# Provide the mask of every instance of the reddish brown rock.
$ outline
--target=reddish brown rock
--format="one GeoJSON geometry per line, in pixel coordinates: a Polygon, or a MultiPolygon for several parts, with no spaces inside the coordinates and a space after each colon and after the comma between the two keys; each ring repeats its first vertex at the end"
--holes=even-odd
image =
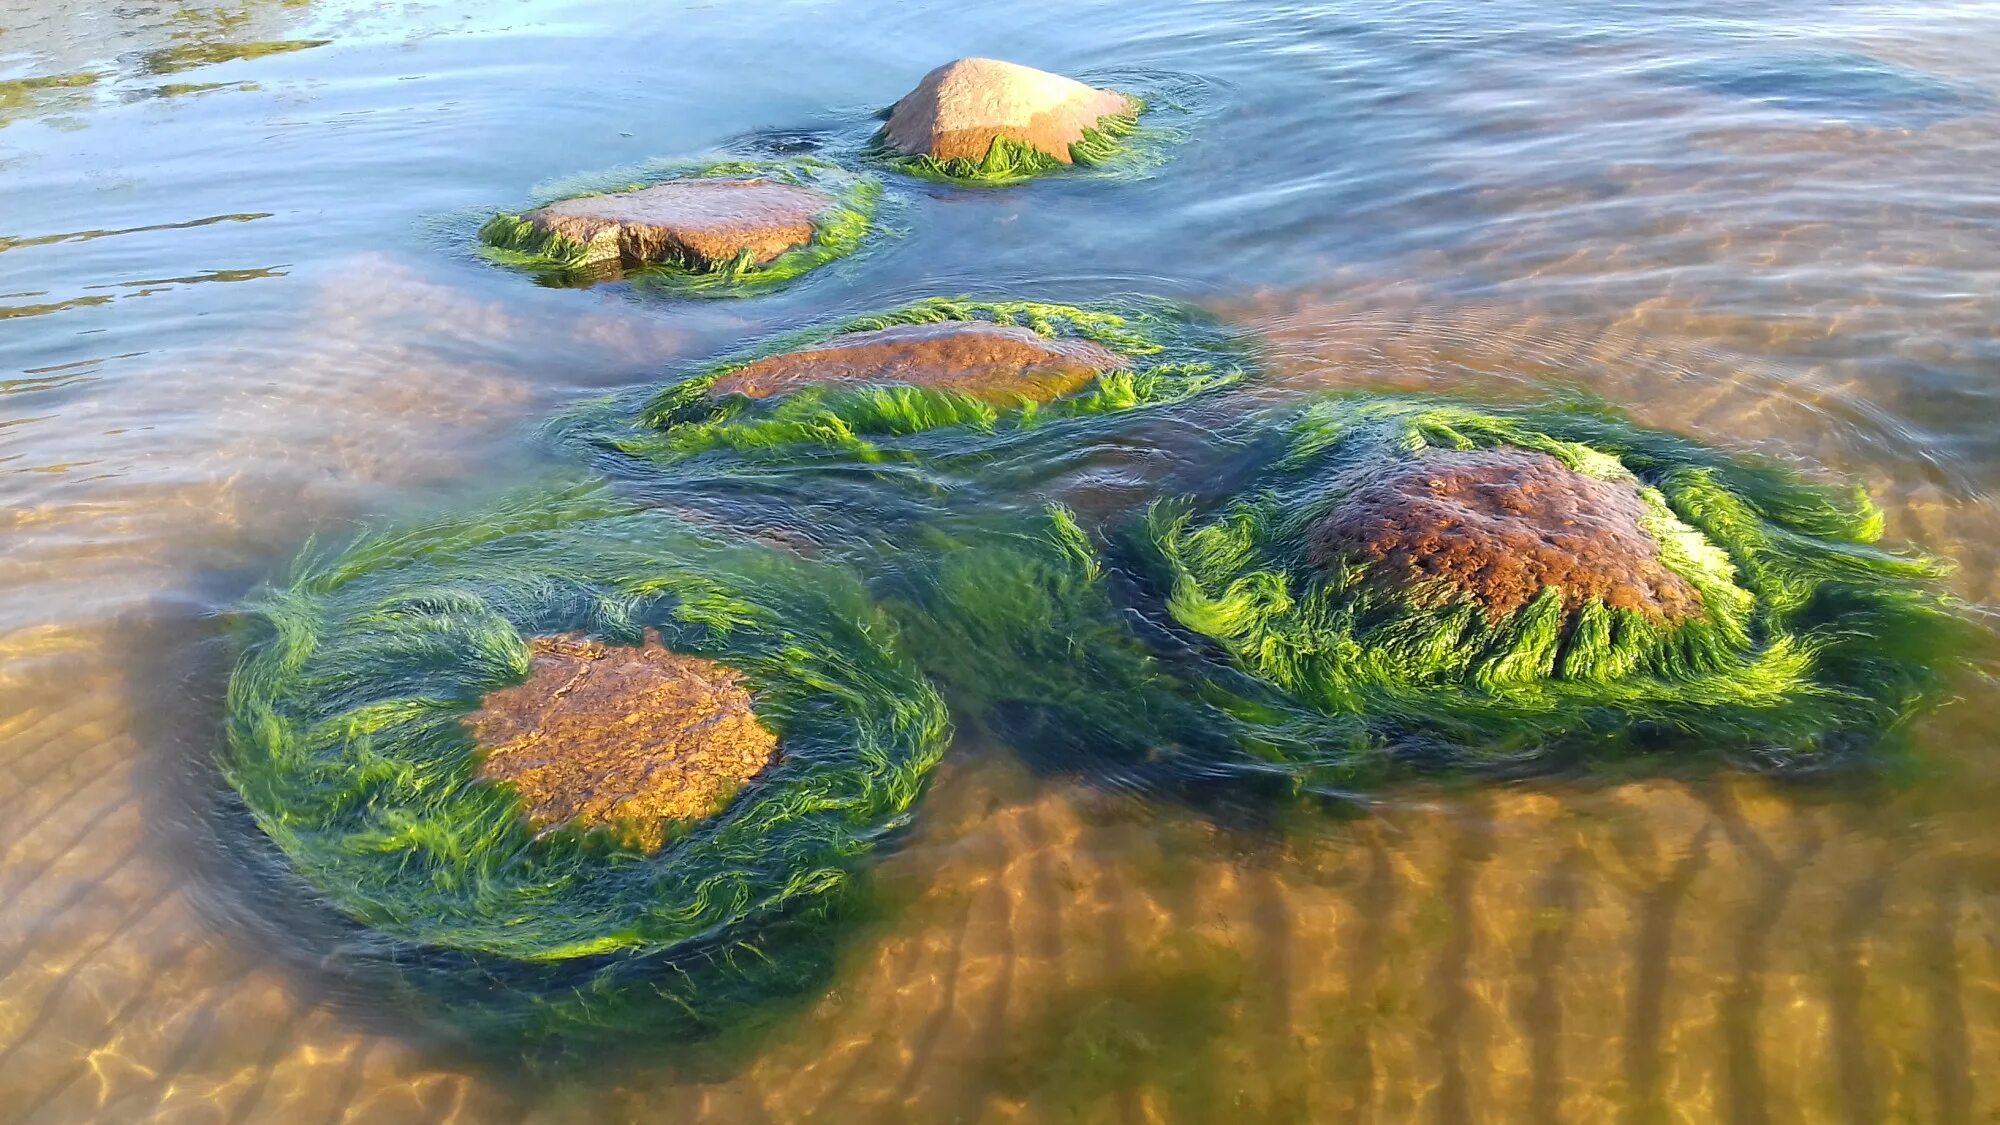
{"type": "Polygon", "coordinates": [[[1371,577],[1403,589],[1430,582],[1475,598],[1497,619],[1526,605],[1550,585],[1562,589],[1567,609],[1595,600],[1668,623],[1701,615],[1700,591],[1659,562],[1659,543],[1640,524],[1646,507],[1635,485],[1589,478],[1544,453],[1502,448],[1482,451],[1433,451],[1369,474],[1312,532],[1311,558],[1322,567],[1345,559],[1369,566],[1371,577]]]}
{"type": "Polygon", "coordinates": [[[1128,359],[1092,340],[1046,338],[1029,329],[977,321],[950,321],[931,324],[904,325],[838,336],[816,348],[765,358],[722,375],[711,388],[711,394],[764,398],[817,384],[884,385],[903,384],[961,393],[997,405],[1050,401],[1083,388],[1100,373],[1128,367],[1128,359]]]}
{"type": "Polygon", "coordinates": [[[936,68],[892,108],[885,132],[888,144],[902,155],[983,161],[996,138],[1004,137],[1032,147],[1061,162],[1071,163],[1070,147],[1106,117],[1133,113],[1136,105],[1122,93],[1090,87],[1066,77],[1015,64],[983,58],[966,58],[936,68]]]}
{"type": "Polygon", "coordinates": [[[672,181],[641,190],[580,197],[551,204],[521,216],[540,234],[558,236],[585,247],[585,263],[617,262],[630,266],[660,262],[677,262],[697,268],[714,268],[732,263],[746,250],[757,264],[767,264],[789,250],[810,244],[815,234],[815,218],[838,204],[832,196],[810,189],[762,180],[690,179],[672,181]]]}
{"type": "Polygon", "coordinates": [[[560,826],[607,829],[624,844],[649,852],[662,848],[671,824],[712,815],[777,756],[777,738],[758,721],[739,673],[714,662],[667,651],[650,630],[642,647],[610,646],[577,636],[536,638],[528,680],[490,694],[465,721],[480,750],[477,777],[507,785],[519,792],[527,819],[538,829],[560,826]]]}

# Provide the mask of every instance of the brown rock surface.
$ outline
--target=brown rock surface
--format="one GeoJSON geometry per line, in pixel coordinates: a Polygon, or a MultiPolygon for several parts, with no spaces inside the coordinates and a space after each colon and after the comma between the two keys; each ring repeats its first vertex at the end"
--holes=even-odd
{"type": "Polygon", "coordinates": [[[998,136],[1027,144],[1064,163],[1071,163],[1070,147],[1104,117],[1130,113],[1135,106],[1126,96],[1033,68],[985,58],[966,58],[941,66],[927,74],[913,91],[894,104],[885,131],[889,144],[904,155],[982,161],[998,136]]]}
{"type": "Polygon", "coordinates": [[[836,199],[820,191],[762,180],[690,179],[672,181],[640,190],[579,197],[550,204],[522,216],[539,232],[559,236],[586,247],[586,262],[617,262],[632,265],[669,261],[710,268],[732,263],[746,249],[757,264],[766,264],[792,249],[809,244],[815,235],[814,218],[837,205],[836,199]]]}
{"type": "Polygon", "coordinates": [[[610,646],[575,635],[534,639],[531,672],[526,682],[491,693],[466,722],[481,751],[477,777],[511,786],[520,794],[529,820],[537,829],[565,825],[608,828],[622,843],[650,852],[663,846],[669,822],[711,816],[776,757],[777,739],[757,718],[738,672],[710,661],[669,652],[650,630],[642,647],[610,646]]]}
{"type": "Polygon", "coordinates": [[[815,384],[906,384],[962,393],[996,405],[1049,401],[1080,389],[1100,373],[1129,366],[1127,358],[1091,340],[1045,338],[1028,328],[975,321],[949,321],[940,323],[905,325],[839,336],[814,348],[768,357],[722,375],[710,393],[763,398],[815,384]]]}
{"type": "Polygon", "coordinates": [[[1477,451],[1433,450],[1373,473],[1312,530],[1311,558],[1322,567],[1344,558],[1369,565],[1372,575],[1401,587],[1428,580],[1446,583],[1482,602],[1496,619],[1524,606],[1550,585],[1562,589],[1569,610],[1593,599],[1664,622],[1697,617],[1703,609],[1699,591],[1659,562],[1659,544],[1640,524],[1646,507],[1635,486],[1586,477],[1544,453],[1503,448],[1477,451]]]}

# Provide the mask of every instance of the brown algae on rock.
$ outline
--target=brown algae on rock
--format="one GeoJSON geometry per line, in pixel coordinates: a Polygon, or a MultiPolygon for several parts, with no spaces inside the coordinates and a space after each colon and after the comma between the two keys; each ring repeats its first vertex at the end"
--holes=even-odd
{"type": "Polygon", "coordinates": [[[1350,564],[1364,567],[1373,579],[1421,596],[1432,590],[1441,604],[1468,595],[1496,621],[1526,606],[1549,588],[1559,590],[1567,613],[1594,601],[1665,623],[1701,617],[1701,593],[1685,578],[1661,564],[1660,544],[1644,526],[1649,512],[1635,481],[1594,479],[1541,452],[1503,447],[1480,450],[1426,450],[1409,460],[1366,468],[1366,478],[1309,531],[1311,559],[1319,566],[1350,564]]]}
{"type": "Polygon", "coordinates": [[[758,719],[740,673],[714,661],[672,652],[662,645],[657,631],[647,630],[643,646],[612,646],[575,635],[534,638],[529,679],[492,693],[464,720],[481,750],[477,777],[507,785],[519,792],[526,817],[539,832],[558,828],[605,829],[624,846],[650,853],[664,847],[675,825],[712,816],[777,757],[777,739],[758,719]]]}
{"type": "Polygon", "coordinates": [[[771,356],[725,373],[709,388],[712,396],[740,395],[759,400],[814,385],[871,386],[906,385],[956,393],[996,406],[1049,402],[1081,389],[1101,374],[1131,367],[1130,359],[1091,339],[1044,337],[1027,327],[972,320],[900,325],[838,336],[817,347],[771,356]]]}

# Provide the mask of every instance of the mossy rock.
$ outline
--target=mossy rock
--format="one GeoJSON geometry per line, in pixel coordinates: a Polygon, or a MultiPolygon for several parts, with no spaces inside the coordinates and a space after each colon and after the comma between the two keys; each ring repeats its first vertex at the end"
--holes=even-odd
{"type": "Polygon", "coordinates": [[[977,186],[1011,186],[1059,169],[1101,165],[1117,157],[1138,128],[1147,103],[1135,95],[1093,87],[1059,75],[999,60],[967,57],[936,68],[891,108],[873,146],[877,157],[895,169],[921,178],[977,186]]]}
{"type": "Polygon", "coordinates": [[[552,200],[526,212],[495,215],[478,232],[488,257],[502,264],[527,270],[549,285],[578,285],[613,279],[687,295],[745,296],[779,287],[859,250],[871,234],[882,192],[879,180],[815,158],[801,157],[784,160],[736,160],[664,169],[649,178],[552,200]]]}
{"type": "Polygon", "coordinates": [[[1941,563],[1876,547],[1883,519],[1862,491],[1829,489],[1594,410],[1494,411],[1428,400],[1333,399],[1304,411],[1278,466],[1239,498],[1205,514],[1177,502],[1158,505],[1137,536],[1176,624],[1220,647],[1239,668],[1320,714],[1354,719],[1367,744],[1385,755],[1499,763],[1566,750],[1594,753],[1679,749],[1716,750],[1786,766],[1810,766],[1877,743],[1934,700],[1953,622],[1935,588],[1941,563]]]}
{"type": "Polygon", "coordinates": [[[1412,775],[1465,770],[1517,773],[1645,758],[1660,764],[1704,758],[1787,773],[1892,762],[1912,719],[1936,704],[1969,633],[1938,589],[1938,561],[1877,546],[1882,517],[1860,491],[1824,487],[1584,405],[1503,412],[1433,400],[1335,398],[1245,426],[1270,431],[1268,453],[1202,498],[1158,502],[1144,519],[1100,537],[1062,510],[1024,526],[963,526],[914,548],[885,587],[921,650],[955,657],[932,672],[960,713],[1000,725],[1043,757],[1199,786],[1219,777],[1338,795],[1412,775]]]}
{"type": "Polygon", "coordinates": [[[894,632],[848,573],[696,528],[658,512],[631,511],[596,490],[519,500],[475,515],[367,538],[335,557],[307,556],[287,582],[255,603],[251,640],[230,685],[224,770],[266,835],[331,906],[381,936],[407,944],[522,964],[604,959],[693,955],[723,942],[753,941],[761,925],[809,914],[843,893],[882,838],[905,821],[949,735],[942,702],[895,645],[894,632]],[[678,797],[642,780],[664,769],[716,783],[678,797]],[[574,691],[560,720],[549,718],[549,701],[574,691]],[[490,754],[516,756],[495,769],[490,754]]]}
{"type": "Polygon", "coordinates": [[[957,440],[1077,418],[1178,403],[1245,378],[1250,362],[1244,345],[1221,326],[1180,305],[1140,300],[1080,307],[1031,302],[930,299],[890,311],[790,335],[688,374],[637,403],[619,397],[584,404],[556,420],[550,431],[559,442],[581,444],[619,459],[662,467],[720,451],[739,461],[790,463],[831,457],[872,462],[924,457],[902,439],[933,433],[957,440]]]}

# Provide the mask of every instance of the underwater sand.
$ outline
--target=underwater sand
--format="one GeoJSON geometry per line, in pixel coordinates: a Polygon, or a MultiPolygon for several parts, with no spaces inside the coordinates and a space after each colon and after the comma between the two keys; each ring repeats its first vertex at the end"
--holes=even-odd
{"type": "MultiPolygon", "coordinates": [[[[539,471],[525,433],[557,407],[776,332],[945,292],[1077,302],[1142,290],[1199,302],[1270,342],[1269,399],[1323,386],[1423,389],[1515,400],[1551,383],[1603,395],[1643,421],[1871,486],[1898,538],[1954,560],[1953,590],[1990,619],[2000,571],[2000,343],[2000,18],[1975,6],[1492,3],[1370,5],[746,3],[658,13],[602,3],[185,5],[143,10],[28,0],[0,14],[0,78],[94,74],[95,81],[0,92],[0,1044],[0,1121],[1307,1121],[1976,1121],[2000,1111],[2000,686],[1982,665],[1918,732],[1919,768],[1876,783],[1778,783],[1740,776],[1572,778],[1391,792],[1363,819],[1212,817],[1077,776],[1036,774],[1004,747],[967,740],[946,763],[912,834],[881,868],[882,914],[851,941],[833,986],[763,1034],[694,1051],[657,1047],[601,1068],[526,1075],[427,1038],[256,909],[217,854],[214,749],[232,608],[314,537],[339,542],[363,523],[470,502],[539,471]],[[911,186],[903,237],[769,298],[679,303],[613,286],[544,290],[463,250],[483,215],[604,167],[699,154],[755,130],[842,128],[951,55],[991,53],[1074,73],[1119,66],[1195,74],[1190,140],[1148,180],[1035,184],[999,195],[911,186]],[[184,70],[216,47],[329,40],[184,70]]],[[[1205,452],[1200,413],[1080,457],[1045,489],[1088,505],[1125,506],[1205,452]]]]}

